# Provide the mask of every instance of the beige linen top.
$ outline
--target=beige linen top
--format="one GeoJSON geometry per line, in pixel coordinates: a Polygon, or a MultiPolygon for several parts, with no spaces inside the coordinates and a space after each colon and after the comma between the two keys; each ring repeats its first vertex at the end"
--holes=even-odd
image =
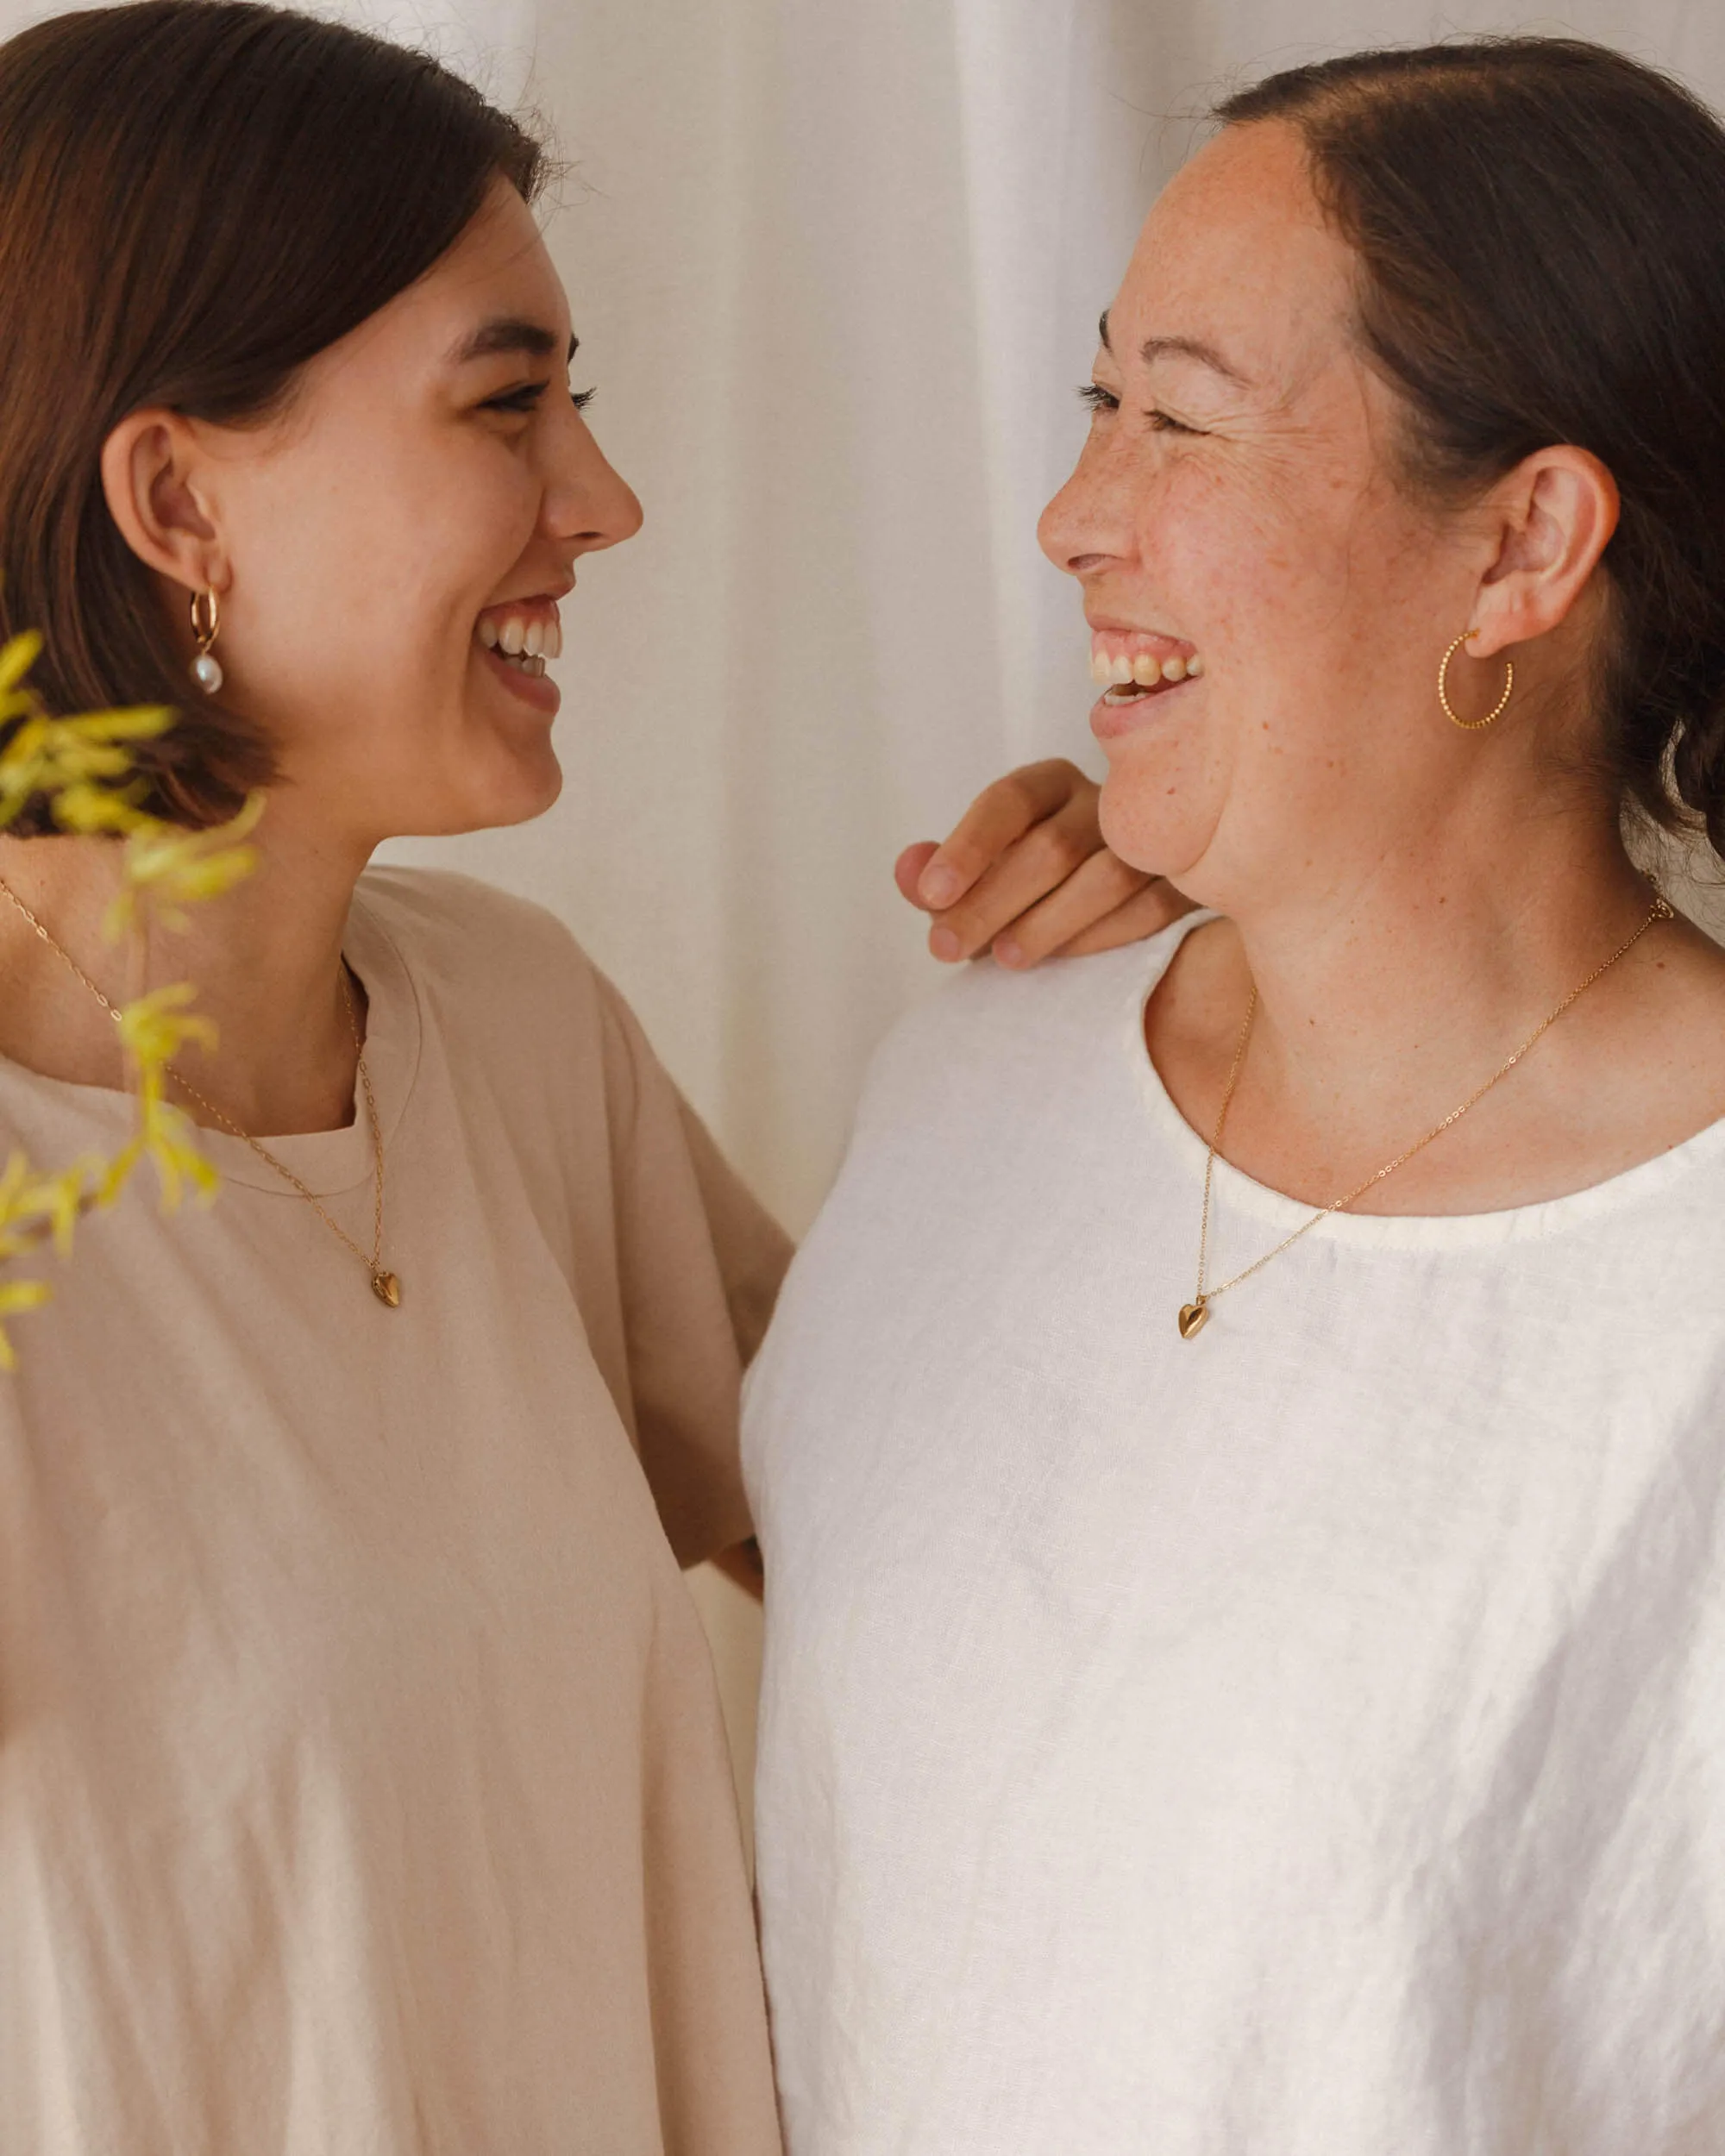
{"type": "MultiPolygon", "coordinates": [[[[768,2156],[778,2146],[760,1981],[722,1728],[704,1637],[677,1570],[749,1532],[735,1457],[738,1376],[767,1318],[787,1250],[669,1083],[624,1004],[549,915],[458,877],[384,870],[363,880],[347,949],[369,996],[369,1060],[388,1152],[386,1258],[404,1283],[394,1313],[313,1212],[237,1140],[206,1137],[226,1182],[216,1206],[163,1219],[142,1185],[85,1226],[48,1307],[16,1322],[22,1371],[0,1382],[0,2152],[23,2156],[768,2156]]],[[[0,1065],[0,1138],[57,1165],[125,1128],[124,1097],[0,1065]]],[[[279,1141],[277,1150],[368,1246],[371,1143],[364,1125],[279,1141]]]]}

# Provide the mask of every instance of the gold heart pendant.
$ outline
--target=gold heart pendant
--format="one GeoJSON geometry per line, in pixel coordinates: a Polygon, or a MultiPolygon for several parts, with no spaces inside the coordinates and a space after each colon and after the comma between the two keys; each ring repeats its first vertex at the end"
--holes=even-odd
{"type": "Polygon", "coordinates": [[[1208,1319],[1209,1313],[1207,1301],[1201,1300],[1182,1307],[1176,1321],[1182,1339],[1191,1339],[1201,1331],[1208,1319]]]}
{"type": "Polygon", "coordinates": [[[379,1270],[372,1275],[372,1287],[379,1300],[392,1308],[399,1307],[401,1293],[398,1276],[392,1271],[379,1270]]]}

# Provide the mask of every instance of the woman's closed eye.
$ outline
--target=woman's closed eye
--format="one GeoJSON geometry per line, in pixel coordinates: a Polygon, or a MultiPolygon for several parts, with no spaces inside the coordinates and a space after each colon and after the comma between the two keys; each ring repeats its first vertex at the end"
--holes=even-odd
{"type": "MultiPolygon", "coordinates": [[[[483,402],[480,409],[526,414],[536,411],[550,385],[549,379],[524,384],[483,402]]],[[[596,390],[591,387],[581,392],[571,392],[571,403],[577,412],[583,411],[596,395],[596,390]]]]}
{"type": "MultiPolygon", "coordinates": [[[[1079,398],[1093,412],[1114,411],[1120,409],[1120,400],[1119,395],[1093,382],[1081,386],[1078,392],[1079,398]]],[[[1194,435],[1201,431],[1178,421],[1158,408],[1148,407],[1143,415],[1152,431],[1194,435]]]]}

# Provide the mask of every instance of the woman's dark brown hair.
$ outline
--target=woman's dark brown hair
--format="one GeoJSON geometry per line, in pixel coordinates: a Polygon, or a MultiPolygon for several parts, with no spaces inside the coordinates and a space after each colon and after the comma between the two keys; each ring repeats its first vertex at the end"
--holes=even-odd
{"type": "Polygon", "coordinates": [[[97,467],[105,436],[129,411],[158,404],[209,422],[260,422],[290,398],[298,369],[415,281],[455,243],[499,174],[531,201],[542,179],[543,151],[525,130],[431,60],[345,27],[238,0],[143,0],[41,22],[0,47],[0,630],[40,628],[47,641],[34,679],[50,709],[66,711],[124,702],[179,705],[182,722],[141,755],[152,812],[194,826],[223,820],[272,770],[268,746],[242,718],[187,688],[185,661],[151,575],[130,551],[105,506],[97,467]]]}
{"type": "Polygon", "coordinates": [[[1565,39],[1471,40],[1415,50],[1365,53],[1283,72],[1220,105],[1223,122],[1287,121],[1304,137],[1320,200],[1361,262],[1359,323],[1365,350],[1411,406],[1409,457],[1414,479],[1443,499],[1484,488],[1536,448],[1563,442],[1589,449],[1609,468],[1622,493],[1621,521],[1603,557],[1613,602],[1601,667],[1606,748],[1623,796],[1667,825],[1688,810],[1725,853],[1725,130],[1697,97],[1659,73],[1604,47],[1565,39]]]}

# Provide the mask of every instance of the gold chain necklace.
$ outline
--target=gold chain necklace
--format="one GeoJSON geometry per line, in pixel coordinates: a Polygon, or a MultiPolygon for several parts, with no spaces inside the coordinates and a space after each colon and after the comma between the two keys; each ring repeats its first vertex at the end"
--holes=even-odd
{"type": "MultiPolygon", "coordinates": [[[[382,1264],[385,1163],[382,1133],[344,958],[339,981],[356,1051],[358,1075],[372,1136],[374,1166],[373,1247],[369,1257],[330,1214],[301,1178],[195,1088],[173,1065],[166,1066],[168,1075],[194,1102],[230,1134],[242,1141],[300,1195],[367,1269],[374,1294],[390,1308],[399,1307],[401,1294],[398,1276],[382,1264]]],[[[117,1025],[122,1012],[3,880],[0,878],[0,893],[91,994],[117,1025]]]]}
{"type": "Polygon", "coordinates": [[[1559,1018],[1657,923],[1675,918],[1674,909],[1657,889],[1649,912],[1631,936],[1569,993],[1484,1083],[1411,1146],[1332,1203],[1315,1213],[1271,1250],[1240,1272],[1214,1287],[1207,1287],[1206,1279],[1214,1169],[1242,1067],[1258,1002],[1256,983],[1252,987],[1245,1018],[1240,1031],[1206,1162],[1196,1287],[1193,1301],[1180,1307],[1176,1324],[1182,1339],[1193,1339],[1208,1320],[1211,1302],[1260,1271],[1325,1219],[1346,1207],[1397,1170],[1457,1123],[1513,1069],[1559,1018]]]}

